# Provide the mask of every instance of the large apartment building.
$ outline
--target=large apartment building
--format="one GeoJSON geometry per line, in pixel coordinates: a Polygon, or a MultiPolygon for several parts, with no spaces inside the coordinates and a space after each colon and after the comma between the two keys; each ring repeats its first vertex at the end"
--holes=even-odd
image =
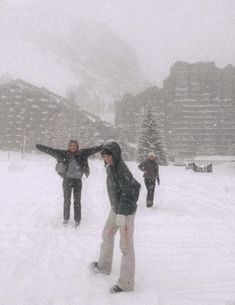
{"type": "Polygon", "coordinates": [[[122,100],[116,102],[116,124],[126,128],[130,135],[129,139],[134,142],[138,141],[138,136],[143,118],[143,111],[150,108],[156,115],[157,122],[169,156],[192,156],[204,154],[230,154],[235,152],[235,67],[229,65],[223,69],[216,67],[214,62],[202,62],[191,64],[184,62],[176,62],[171,68],[169,77],[164,81],[162,90],[155,87],[149,88],[135,96],[131,95],[125,95],[122,100]]]}
{"type": "Polygon", "coordinates": [[[229,154],[235,144],[235,68],[231,66],[221,69],[217,68],[213,62],[205,63],[190,64],[183,62],[177,62],[171,69],[170,75],[164,82],[164,92],[167,112],[166,113],[167,122],[166,129],[168,152],[174,155],[225,154],[229,154]]]}

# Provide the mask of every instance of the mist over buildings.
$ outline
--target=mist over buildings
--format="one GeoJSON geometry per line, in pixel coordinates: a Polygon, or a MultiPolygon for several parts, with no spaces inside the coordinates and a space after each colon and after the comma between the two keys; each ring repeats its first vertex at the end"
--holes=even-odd
{"type": "Polygon", "coordinates": [[[179,2],[150,0],[146,1],[123,0],[119,1],[62,1],[0,1],[0,72],[1,82],[6,78],[20,78],[40,86],[46,87],[61,95],[77,95],[82,107],[102,115],[102,111],[108,112],[113,110],[108,105],[113,105],[113,101],[127,92],[136,93],[142,90],[151,84],[161,86],[164,79],[168,76],[170,67],[178,60],[191,62],[206,61],[215,61],[217,66],[221,67],[235,63],[235,21],[234,17],[235,5],[233,1],[202,1],[184,0],[179,2]]]}

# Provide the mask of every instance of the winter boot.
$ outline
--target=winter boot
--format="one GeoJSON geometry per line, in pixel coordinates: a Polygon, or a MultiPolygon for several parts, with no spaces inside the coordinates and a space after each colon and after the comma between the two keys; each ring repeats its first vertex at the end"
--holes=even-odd
{"type": "Polygon", "coordinates": [[[75,221],[75,228],[79,226],[80,225],[80,221],[75,221]]]}
{"type": "Polygon", "coordinates": [[[110,289],[110,293],[114,293],[112,294],[117,293],[125,291],[119,287],[120,286],[115,285],[110,289]]]}
{"type": "Polygon", "coordinates": [[[98,264],[98,262],[94,261],[96,262],[92,262],[90,266],[91,271],[93,271],[95,273],[102,273],[108,275],[109,275],[109,273],[101,270],[98,264]]]}
{"type": "Polygon", "coordinates": [[[153,205],[153,201],[147,201],[146,206],[148,207],[152,207],[153,205]]]}
{"type": "Polygon", "coordinates": [[[64,226],[68,225],[69,221],[70,220],[63,220],[63,225],[66,225],[64,226]]]}

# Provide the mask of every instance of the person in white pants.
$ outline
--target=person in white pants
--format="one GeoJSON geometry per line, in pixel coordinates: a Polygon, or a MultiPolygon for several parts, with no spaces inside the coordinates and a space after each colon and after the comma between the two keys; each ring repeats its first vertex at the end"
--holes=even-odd
{"type": "Polygon", "coordinates": [[[119,281],[111,288],[111,292],[114,293],[134,290],[135,270],[134,233],[134,222],[140,188],[140,184],[135,180],[121,157],[121,150],[119,145],[115,142],[110,142],[105,144],[102,151],[102,155],[106,165],[107,175],[107,189],[111,205],[111,209],[102,234],[102,238],[103,240],[100,249],[100,254],[98,262],[92,262],[91,267],[94,272],[101,272],[106,274],[110,274],[112,266],[114,243],[114,239],[118,229],[120,233],[120,247],[122,254],[122,256],[119,281]]]}
{"type": "Polygon", "coordinates": [[[104,273],[108,274],[111,273],[115,233],[116,234],[119,228],[120,234],[120,247],[122,254],[121,266],[120,271],[120,277],[118,281],[117,286],[124,291],[131,291],[134,289],[135,267],[135,261],[134,242],[133,238],[134,228],[134,222],[135,214],[122,217],[116,214],[111,210],[105,225],[102,236],[103,240],[100,250],[100,255],[98,263],[99,268],[104,273]]]}

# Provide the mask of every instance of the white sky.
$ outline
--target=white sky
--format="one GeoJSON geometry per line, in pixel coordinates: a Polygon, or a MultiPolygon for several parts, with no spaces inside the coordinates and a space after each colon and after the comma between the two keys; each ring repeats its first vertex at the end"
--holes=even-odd
{"type": "Polygon", "coordinates": [[[36,13],[35,18],[38,18],[38,14],[42,16],[54,13],[58,15],[76,16],[91,20],[106,22],[112,29],[116,33],[136,49],[140,64],[147,78],[159,85],[168,76],[170,66],[177,60],[182,60],[191,62],[204,61],[215,61],[217,66],[223,67],[230,63],[235,64],[235,0],[180,0],[176,1],[164,0],[99,0],[95,1],[89,0],[59,0],[55,1],[45,0],[17,0],[12,0],[0,1],[0,19],[10,21],[13,25],[15,21],[20,16],[23,23],[27,23],[27,15],[36,13]]]}

